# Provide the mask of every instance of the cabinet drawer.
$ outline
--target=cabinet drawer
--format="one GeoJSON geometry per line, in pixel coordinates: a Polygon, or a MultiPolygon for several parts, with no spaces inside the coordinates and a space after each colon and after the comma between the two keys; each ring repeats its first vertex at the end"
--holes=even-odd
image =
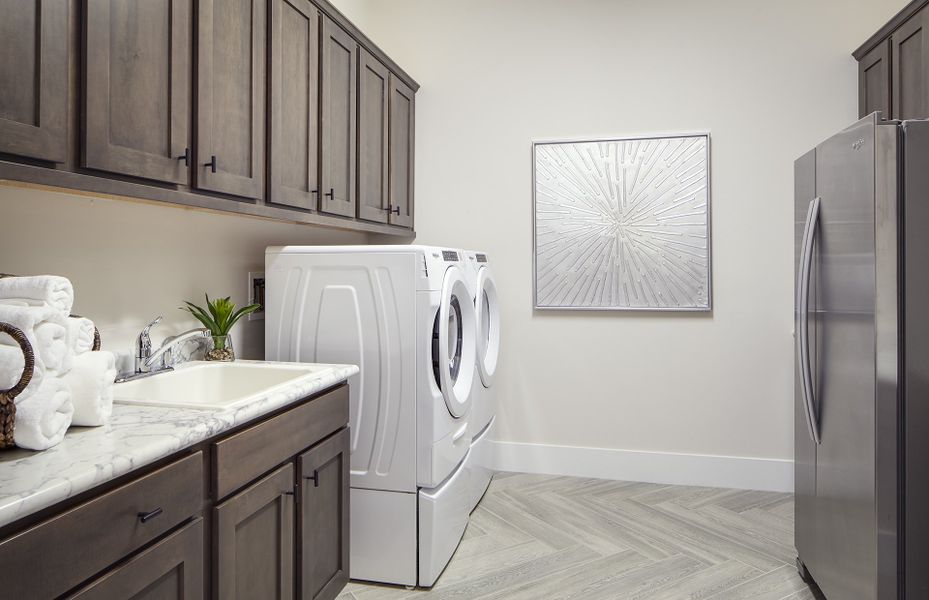
{"type": "Polygon", "coordinates": [[[92,600],[113,598],[198,600],[204,597],[204,578],[203,520],[199,518],[134,557],[69,597],[69,600],[92,600]]]}
{"type": "Polygon", "coordinates": [[[198,452],[100,496],[35,526],[0,543],[0,579],[5,597],[18,598],[55,598],[151,541],[200,511],[203,499],[202,453],[198,452]],[[142,522],[141,515],[153,515],[142,522]]]}
{"type": "Polygon", "coordinates": [[[295,408],[214,444],[214,476],[213,487],[217,501],[346,425],[349,419],[348,386],[344,384],[337,388],[295,408]]]}

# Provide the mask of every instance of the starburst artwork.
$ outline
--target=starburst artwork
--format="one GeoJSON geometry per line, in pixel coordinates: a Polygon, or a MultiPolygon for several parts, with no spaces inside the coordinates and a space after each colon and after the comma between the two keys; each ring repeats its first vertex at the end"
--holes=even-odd
{"type": "Polygon", "coordinates": [[[534,143],[535,308],[547,309],[708,311],[711,307],[709,155],[709,134],[590,141],[534,143]]]}

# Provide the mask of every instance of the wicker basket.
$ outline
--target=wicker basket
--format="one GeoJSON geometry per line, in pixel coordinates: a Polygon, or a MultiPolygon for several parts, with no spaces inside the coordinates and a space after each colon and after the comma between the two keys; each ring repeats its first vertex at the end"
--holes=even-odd
{"type": "Polygon", "coordinates": [[[14,444],[15,399],[28,385],[32,378],[35,364],[35,358],[33,349],[22,330],[6,323],[0,322],[0,332],[8,334],[21,347],[24,357],[24,369],[19,381],[11,388],[7,390],[0,390],[0,449],[13,448],[14,444]]]}

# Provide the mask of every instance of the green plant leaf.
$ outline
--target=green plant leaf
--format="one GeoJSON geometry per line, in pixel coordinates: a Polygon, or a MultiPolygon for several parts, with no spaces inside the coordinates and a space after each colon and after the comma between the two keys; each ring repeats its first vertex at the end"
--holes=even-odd
{"type": "Polygon", "coordinates": [[[231,297],[219,298],[212,300],[205,293],[206,309],[185,300],[186,307],[180,308],[189,312],[209,330],[213,336],[222,336],[227,335],[236,322],[243,316],[259,309],[261,305],[251,304],[236,311],[236,304],[232,302],[231,297]]]}

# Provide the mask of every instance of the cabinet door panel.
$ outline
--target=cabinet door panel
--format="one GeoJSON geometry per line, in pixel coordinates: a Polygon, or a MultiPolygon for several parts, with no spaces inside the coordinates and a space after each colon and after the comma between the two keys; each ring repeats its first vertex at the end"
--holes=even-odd
{"type": "Polygon", "coordinates": [[[390,93],[389,142],[390,182],[390,223],[406,227],[413,227],[414,193],[413,187],[414,177],[414,137],[415,103],[414,92],[397,78],[392,75],[390,93]]]}
{"type": "Polygon", "coordinates": [[[890,46],[889,41],[884,41],[873,49],[859,61],[859,117],[863,117],[875,111],[880,111],[885,119],[891,118],[890,46]]]}
{"type": "Polygon", "coordinates": [[[68,18],[68,0],[0,0],[0,117],[0,152],[53,162],[65,162],[67,154],[68,71],[69,51],[68,18]]]}
{"type": "Polygon", "coordinates": [[[350,442],[349,429],[345,428],[311,449],[299,457],[301,496],[300,554],[301,558],[301,597],[305,600],[331,600],[337,597],[348,581],[349,573],[349,514],[350,442]]]}
{"type": "Polygon", "coordinates": [[[356,98],[356,67],[357,45],[354,39],[339,26],[328,18],[324,18],[322,41],[322,126],[323,136],[322,185],[323,197],[320,208],[324,212],[351,217],[355,216],[356,98]]]}
{"type": "Polygon", "coordinates": [[[204,575],[203,520],[198,519],[93,582],[69,598],[76,600],[101,600],[115,598],[138,600],[196,600],[204,597],[204,575]]]}
{"type": "Polygon", "coordinates": [[[265,159],[264,147],[266,32],[266,0],[200,0],[199,5],[198,45],[197,112],[197,155],[196,186],[202,189],[256,199],[263,198],[265,159]]]}
{"type": "Polygon", "coordinates": [[[269,162],[270,194],[268,201],[277,204],[307,209],[316,209],[318,202],[318,169],[319,123],[318,119],[319,35],[319,13],[307,0],[272,0],[270,45],[271,53],[270,69],[271,154],[269,162]]]}
{"type": "Polygon", "coordinates": [[[215,587],[218,598],[271,598],[288,599],[293,597],[294,530],[293,513],[294,468],[288,463],[218,506],[214,510],[216,577],[215,587]]]}
{"type": "Polygon", "coordinates": [[[891,37],[892,57],[892,75],[893,89],[892,93],[893,119],[912,119],[929,117],[929,105],[926,95],[929,90],[927,71],[929,67],[929,33],[926,22],[929,17],[929,9],[923,9],[902,25],[891,37]]]}
{"type": "Polygon", "coordinates": [[[86,8],[85,31],[86,57],[84,95],[83,166],[128,175],[175,183],[189,183],[189,172],[186,156],[190,144],[189,127],[191,104],[190,88],[191,56],[191,8],[189,0],[89,0],[86,8]]]}
{"type": "Polygon", "coordinates": [[[388,107],[390,84],[390,75],[388,69],[365,50],[360,48],[359,63],[358,122],[358,216],[363,219],[387,223],[388,183],[387,137],[388,107]]]}

